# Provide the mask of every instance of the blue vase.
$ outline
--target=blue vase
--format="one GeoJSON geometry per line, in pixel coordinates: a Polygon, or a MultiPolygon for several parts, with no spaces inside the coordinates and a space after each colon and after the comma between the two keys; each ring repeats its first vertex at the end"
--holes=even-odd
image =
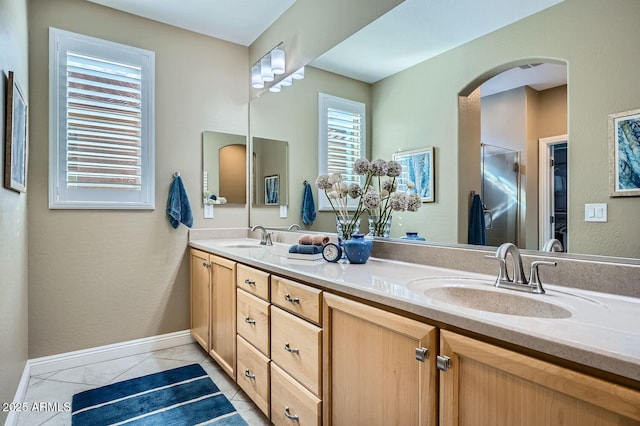
{"type": "Polygon", "coordinates": [[[419,236],[417,232],[406,232],[406,236],[400,238],[402,239],[418,241],[423,241],[427,240],[423,237],[419,236]]]}
{"type": "Polygon", "coordinates": [[[373,244],[373,241],[364,239],[364,234],[353,234],[350,239],[343,242],[344,249],[346,256],[350,263],[355,264],[362,264],[366,262],[370,256],[373,244]]]}

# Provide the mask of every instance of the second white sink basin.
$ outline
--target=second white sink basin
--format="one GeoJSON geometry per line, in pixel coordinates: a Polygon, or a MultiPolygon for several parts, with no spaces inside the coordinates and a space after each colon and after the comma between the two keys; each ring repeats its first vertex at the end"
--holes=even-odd
{"type": "Polygon", "coordinates": [[[599,305],[583,297],[575,296],[567,292],[549,291],[544,295],[526,293],[515,290],[497,288],[488,280],[478,279],[470,277],[432,277],[414,280],[406,284],[409,290],[422,294],[436,304],[471,309],[483,312],[525,317],[555,319],[563,319],[572,318],[575,308],[586,306],[593,308],[599,305]]]}
{"type": "Polygon", "coordinates": [[[563,307],[545,301],[523,296],[516,293],[499,292],[481,288],[457,286],[443,286],[424,290],[424,294],[428,297],[443,302],[467,308],[496,313],[520,316],[543,318],[568,318],[572,316],[571,312],[563,307]]]}

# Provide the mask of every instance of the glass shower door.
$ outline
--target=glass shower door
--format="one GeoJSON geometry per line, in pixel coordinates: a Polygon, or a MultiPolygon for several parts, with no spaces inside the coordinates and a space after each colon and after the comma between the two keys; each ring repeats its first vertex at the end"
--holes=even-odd
{"type": "Polygon", "coordinates": [[[485,224],[487,228],[487,244],[491,246],[498,246],[506,241],[518,245],[518,217],[519,195],[519,152],[482,143],[481,153],[482,159],[482,199],[485,211],[485,224]]]}

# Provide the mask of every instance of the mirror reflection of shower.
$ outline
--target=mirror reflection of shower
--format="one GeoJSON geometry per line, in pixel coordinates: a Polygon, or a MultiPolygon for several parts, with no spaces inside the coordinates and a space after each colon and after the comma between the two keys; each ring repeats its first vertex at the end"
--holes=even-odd
{"type": "Polygon", "coordinates": [[[487,244],[491,246],[498,246],[506,241],[518,245],[518,216],[520,187],[519,174],[519,152],[491,145],[481,144],[481,170],[482,174],[481,197],[484,205],[485,219],[485,225],[487,229],[487,244]]]}

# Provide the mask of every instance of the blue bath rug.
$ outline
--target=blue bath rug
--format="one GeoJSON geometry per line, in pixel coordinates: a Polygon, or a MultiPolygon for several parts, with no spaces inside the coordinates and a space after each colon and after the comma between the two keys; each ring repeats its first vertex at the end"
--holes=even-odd
{"type": "Polygon", "coordinates": [[[203,423],[218,426],[226,426],[247,425],[231,404],[198,363],[124,381],[75,394],[72,401],[72,426],[91,426],[120,424],[133,425],[195,425],[203,423]]]}

